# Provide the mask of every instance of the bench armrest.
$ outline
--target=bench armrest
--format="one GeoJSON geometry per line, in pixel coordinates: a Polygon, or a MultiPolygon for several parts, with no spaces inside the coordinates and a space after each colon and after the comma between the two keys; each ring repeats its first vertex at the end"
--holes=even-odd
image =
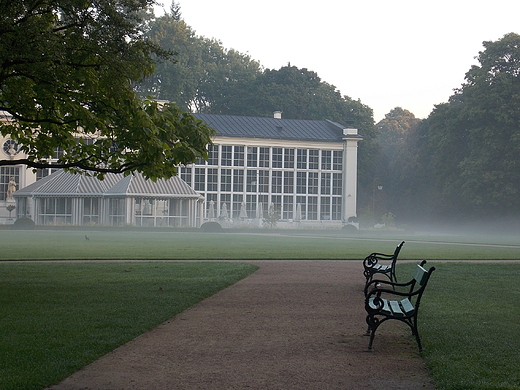
{"type": "Polygon", "coordinates": [[[395,255],[391,255],[379,253],[373,253],[369,255],[363,260],[363,264],[365,268],[369,268],[374,266],[375,265],[381,260],[392,260],[394,256],[395,255]]]}
{"type": "Polygon", "coordinates": [[[387,254],[375,252],[369,255],[363,260],[363,264],[365,268],[365,269],[370,268],[377,264],[380,260],[392,260],[394,264],[395,262],[396,261],[400,251],[405,242],[403,240],[396,248],[393,254],[387,254]]]}
{"type": "Polygon", "coordinates": [[[366,291],[368,291],[371,289],[378,288],[378,285],[382,285],[392,287],[390,288],[401,287],[407,287],[411,285],[414,281],[413,279],[408,282],[404,283],[398,283],[385,280],[379,280],[375,279],[371,281],[366,285],[366,291]]]}
{"type": "Polygon", "coordinates": [[[380,297],[382,296],[380,295],[390,295],[394,296],[407,297],[409,298],[420,293],[422,288],[423,287],[419,286],[421,287],[413,291],[398,291],[390,289],[380,288],[375,288],[368,293],[366,297],[366,300],[375,296],[380,297]]]}

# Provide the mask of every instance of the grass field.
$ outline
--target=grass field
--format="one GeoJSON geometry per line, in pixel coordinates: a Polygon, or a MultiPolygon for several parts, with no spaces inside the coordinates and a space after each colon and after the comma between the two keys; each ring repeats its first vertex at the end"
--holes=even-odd
{"type": "MultiPolygon", "coordinates": [[[[423,298],[419,321],[419,327],[424,349],[424,355],[427,365],[438,388],[444,390],[520,390],[520,317],[519,313],[520,291],[518,284],[520,277],[520,262],[491,264],[479,263],[441,263],[429,262],[428,266],[432,265],[436,267],[423,298]]],[[[411,274],[414,264],[400,264],[398,268],[399,275],[411,274]]]]}
{"type": "Polygon", "coordinates": [[[196,303],[253,272],[257,267],[247,264],[218,262],[166,263],[10,263],[2,262],[0,269],[0,390],[41,389],[64,378],[90,362],[170,318],[196,303]]]}
{"type": "Polygon", "coordinates": [[[335,259],[360,260],[373,251],[391,253],[402,239],[406,241],[399,259],[426,259],[430,260],[479,259],[520,259],[520,238],[516,236],[425,236],[398,234],[388,235],[367,234],[348,236],[341,230],[293,231],[284,231],[272,232],[261,230],[262,234],[244,233],[220,233],[132,231],[0,231],[3,250],[0,251],[0,260],[39,260],[124,259],[172,259],[183,260],[194,259],[201,260],[224,259],[335,259]],[[85,240],[86,234],[91,240],[85,240]]]}
{"type": "MultiPolygon", "coordinates": [[[[360,260],[372,251],[391,253],[402,239],[406,241],[399,259],[430,259],[429,263],[437,267],[424,298],[420,322],[427,364],[439,389],[454,390],[462,389],[477,390],[520,389],[518,362],[520,358],[520,319],[518,315],[520,260],[520,240],[515,236],[428,236],[392,234],[367,234],[348,236],[342,231],[269,232],[265,234],[231,233],[214,234],[189,232],[111,231],[15,231],[1,230],[0,274],[0,389],[40,389],[63,378],[89,362],[254,271],[255,267],[239,263],[211,262],[178,263],[156,262],[143,263],[17,262],[12,260],[193,259],[335,259],[360,260]],[[482,264],[456,262],[466,260],[514,260],[510,263],[482,264]]],[[[413,264],[399,264],[399,274],[411,272],[413,264]]]]}

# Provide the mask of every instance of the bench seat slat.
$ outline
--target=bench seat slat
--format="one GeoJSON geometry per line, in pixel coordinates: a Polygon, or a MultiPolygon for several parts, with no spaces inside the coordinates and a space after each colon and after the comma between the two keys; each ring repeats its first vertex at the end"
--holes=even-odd
{"type": "Polygon", "coordinates": [[[389,301],[390,308],[393,315],[398,317],[402,317],[405,315],[401,309],[400,304],[399,306],[399,301],[395,301],[393,300],[394,301],[389,301]]]}
{"type": "Polygon", "coordinates": [[[400,304],[403,310],[406,315],[409,315],[415,311],[415,309],[413,305],[408,298],[401,300],[400,304]]]}
{"type": "MultiPolygon", "coordinates": [[[[382,299],[383,303],[383,307],[380,311],[384,314],[400,317],[408,316],[413,313],[415,309],[413,305],[407,297],[401,301],[382,299]]],[[[371,308],[375,309],[378,307],[374,303],[374,298],[369,298],[369,304],[371,308]]]]}

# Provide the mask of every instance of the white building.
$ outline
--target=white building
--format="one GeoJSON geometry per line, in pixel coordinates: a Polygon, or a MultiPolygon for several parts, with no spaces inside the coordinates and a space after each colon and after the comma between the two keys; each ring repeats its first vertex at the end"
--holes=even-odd
{"type": "Polygon", "coordinates": [[[357,146],[362,137],[358,135],[357,130],[329,121],[281,119],[281,113],[276,112],[273,118],[199,114],[194,115],[215,129],[217,133],[209,150],[209,159],[180,169],[180,177],[206,199],[205,220],[228,216],[234,224],[247,222],[253,226],[261,224],[261,214],[267,212],[270,205],[274,205],[280,216],[277,227],[341,227],[352,217],[357,216],[356,206],[357,192],[357,146]]]}
{"type": "MultiPolygon", "coordinates": [[[[355,129],[330,121],[281,119],[281,113],[276,112],[274,117],[251,117],[203,114],[194,115],[216,130],[216,134],[209,148],[209,159],[179,168],[179,177],[190,186],[193,192],[189,196],[198,206],[190,206],[190,211],[178,216],[192,226],[199,226],[203,221],[217,220],[225,226],[247,225],[261,227],[264,214],[272,206],[279,214],[278,227],[306,228],[341,227],[352,217],[357,216],[356,206],[357,192],[357,145],[362,138],[355,129]]],[[[20,164],[9,166],[0,166],[0,223],[12,223],[16,216],[31,215],[37,224],[57,223],[84,224],[88,223],[114,224],[116,220],[122,223],[151,226],[157,226],[163,223],[158,214],[167,209],[154,208],[154,219],[143,219],[138,216],[138,202],[154,199],[158,201],[173,198],[176,194],[163,194],[159,197],[147,195],[146,185],[153,186],[152,182],[140,181],[140,191],[114,194],[125,198],[125,218],[114,219],[102,213],[97,219],[84,218],[85,214],[74,212],[64,219],[41,214],[43,198],[48,197],[40,186],[25,188],[50,174],[50,169],[35,171],[20,164]],[[7,208],[15,205],[15,198],[20,202],[15,212],[7,208]],[[17,192],[12,193],[13,181],[17,192]],[[35,202],[31,206],[23,202],[35,202]]],[[[2,159],[16,160],[24,157],[15,142],[8,137],[0,137],[2,159]]],[[[74,195],[63,190],[62,196],[55,192],[49,197],[87,199],[81,191],[74,195]]],[[[93,198],[108,199],[111,195],[107,188],[100,187],[93,198]]],[[[71,210],[78,210],[82,207],[75,201],[70,204],[71,210]]],[[[110,207],[100,203],[101,210],[109,212],[110,207]]],[[[170,218],[167,226],[182,226],[169,223],[175,219],[170,218]]],[[[184,189],[179,195],[185,195],[189,192],[184,189]]],[[[168,213],[176,207],[168,206],[168,213]]],[[[167,191],[176,191],[174,186],[167,191]]]]}
{"type": "Polygon", "coordinates": [[[141,174],[124,176],[123,174],[106,174],[105,179],[101,181],[94,177],[70,173],[60,170],[14,193],[18,217],[29,217],[38,225],[106,225],[119,226],[126,225],[150,227],[197,227],[201,225],[203,198],[178,177],[153,181],[144,179],[141,174]]]}

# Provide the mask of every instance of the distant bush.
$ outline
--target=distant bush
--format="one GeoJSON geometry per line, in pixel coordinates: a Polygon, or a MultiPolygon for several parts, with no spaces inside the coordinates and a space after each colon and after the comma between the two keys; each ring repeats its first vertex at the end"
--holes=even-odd
{"type": "Polygon", "coordinates": [[[342,229],[348,233],[358,233],[358,231],[357,227],[351,224],[347,224],[343,226],[342,229]]]}
{"type": "Polygon", "coordinates": [[[218,222],[211,221],[213,222],[207,222],[202,224],[200,228],[203,232],[221,232],[223,228],[218,222]]]}
{"type": "Polygon", "coordinates": [[[17,219],[12,226],[13,226],[13,229],[20,230],[31,230],[35,228],[35,222],[31,219],[27,217],[23,217],[17,219]]]}

